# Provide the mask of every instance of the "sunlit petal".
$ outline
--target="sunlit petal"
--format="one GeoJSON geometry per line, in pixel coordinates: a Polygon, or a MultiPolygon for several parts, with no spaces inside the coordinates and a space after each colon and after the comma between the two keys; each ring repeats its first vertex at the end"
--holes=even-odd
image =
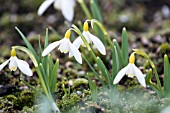
{"type": "Polygon", "coordinates": [[[42,53],[42,56],[46,56],[48,54],[55,48],[63,41],[61,40],[59,41],[57,41],[52,43],[48,45],[42,53]]]}
{"type": "Polygon", "coordinates": [[[22,70],[20,71],[26,75],[30,76],[34,75],[33,74],[30,68],[29,69],[29,64],[26,62],[17,58],[16,56],[15,59],[15,60],[19,69],[22,70]]]}
{"type": "Polygon", "coordinates": [[[57,10],[61,10],[61,8],[62,0],[55,0],[54,4],[54,8],[59,9],[57,10]]]}
{"type": "Polygon", "coordinates": [[[79,48],[81,44],[82,45],[84,43],[81,38],[82,37],[78,37],[78,38],[74,40],[73,45],[77,48],[79,48]]]}
{"type": "Polygon", "coordinates": [[[129,67],[129,65],[127,65],[127,66],[120,70],[116,76],[113,82],[113,84],[116,84],[122,79],[129,67]]]}
{"type": "Polygon", "coordinates": [[[144,87],[146,87],[145,78],[145,77],[141,71],[134,65],[135,76],[136,76],[140,84],[144,87]]]}
{"type": "Polygon", "coordinates": [[[69,51],[69,58],[73,56],[73,55],[71,51],[69,51]]]}
{"type": "Polygon", "coordinates": [[[38,10],[38,15],[42,15],[46,10],[55,0],[45,0],[41,5],[38,10]]]}
{"type": "Polygon", "coordinates": [[[66,19],[67,20],[71,22],[73,20],[74,14],[74,7],[75,1],[73,0],[62,0],[61,9],[63,15],[66,19]]]}
{"type": "Polygon", "coordinates": [[[83,31],[83,33],[82,33],[85,38],[89,44],[91,42],[90,33],[89,31],[83,31]]]}
{"type": "Polygon", "coordinates": [[[126,75],[131,78],[133,78],[135,76],[134,65],[134,64],[129,63],[129,65],[128,63],[129,67],[127,71],[126,70],[126,75]]]}
{"type": "Polygon", "coordinates": [[[98,49],[101,54],[106,55],[106,51],[105,47],[101,41],[99,40],[100,39],[95,36],[91,34],[90,33],[90,38],[94,44],[97,49],[98,49]]]}
{"type": "Polygon", "coordinates": [[[81,64],[82,64],[82,59],[80,51],[70,42],[69,44],[70,48],[70,51],[78,62],[81,64]]]}
{"type": "Polygon", "coordinates": [[[70,49],[69,44],[70,40],[65,38],[64,38],[62,42],[60,44],[58,49],[62,52],[60,53],[67,53],[70,49]]]}
{"type": "Polygon", "coordinates": [[[15,58],[17,57],[12,57],[10,58],[9,69],[12,71],[16,71],[17,69],[17,64],[15,58]]]}
{"type": "Polygon", "coordinates": [[[9,60],[7,60],[1,64],[0,67],[0,71],[8,64],[9,60]]]}

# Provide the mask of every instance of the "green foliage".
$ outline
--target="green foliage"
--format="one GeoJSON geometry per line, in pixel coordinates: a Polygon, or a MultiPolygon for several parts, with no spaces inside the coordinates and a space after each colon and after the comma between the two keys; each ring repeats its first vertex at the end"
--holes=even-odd
{"type": "Polygon", "coordinates": [[[61,98],[63,99],[58,103],[58,106],[64,108],[62,109],[67,109],[75,105],[80,99],[80,97],[75,93],[73,93],[69,95],[65,95],[61,98]]]}
{"type": "Polygon", "coordinates": [[[84,78],[77,78],[73,83],[73,87],[78,87],[82,85],[87,85],[88,84],[88,80],[84,78]]]}
{"type": "Polygon", "coordinates": [[[169,97],[170,97],[170,67],[169,60],[167,55],[164,55],[164,96],[169,97]]]}

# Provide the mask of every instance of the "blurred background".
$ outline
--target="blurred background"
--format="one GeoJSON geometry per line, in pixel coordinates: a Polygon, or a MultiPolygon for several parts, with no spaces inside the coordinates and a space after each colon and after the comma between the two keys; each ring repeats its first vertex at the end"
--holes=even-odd
{"type": "MultiPolygon", "coordinates": [[[[163,78],[163,57],[166,52],[170,59],[170,0],[96,0],[103,20],[103,24],[112,39],[116,39],[120,44],[121,40],[121,36],[122,28],[126,26],[128,34],[130,47],[129,50],[129,54],[131,51],[131,49],[138,48],[146,51],[153,60],[158,68],[158,72],[161,78],[163,78]]],[[[44,41],[45,31],[47,27],[53,28],[53,30],[49,30],[49,41],[59,40],[59,39],[64,36],[65,32],[69,27],[63,16],[60,11],[54,9],[53,4],[48,8],[42,16],[38,16],[37,13],[39,7],[43,2],[45,0],[0,0],[0,63],[9,58],[10,54],[11,47],[15,45],[25,45],[21,37],[15,29],[15,27],[18,27],[33,45],[36,48],[38,45],[38,36],[40,35],[42,43],[44,41]],[[61,35],[58,37],[55,32],[61,35]]],[[[11,91],[14,95],[14,90],[18,89],[23,88],[23,84],[19,82],[19,70],[13,74],[17,76],[14,76],[8,71],[4,71],[6,70],[0,72],[3,75],[0,75],[0,96],[11,94],[11,91]],[[4,91],[5,88],[8,91],[4,91]],[[10,84],[9,86],[6,84],[10,84]]],[[[68,76],[71,78],[76,78],[80,75],[80,76],[86,72],[84,71],[76,71],[79,70],[89,70],[87,66],[84,63],[82,67],[78,64],[74,65],[74,70],[70,68],[64,72],[64,68],[73,67],[73,63],[68,61],[62,53],[55,55],[54,57],[55,59],[59,57],[61,62],[61,66],[60,73],[66,80],[68,76]],[[69,75],[75,75],[70,77],[69,75]]],[[[73,24],[77,25],[84,22],[87,18],[85,15],[78,2],[76,2],[75,10],[74,14],[73,24]]],[[[107,56],[101,56],[105,63],[110,63],[111,51],[107,51],[107,56]]],[[[39,84],[36,75],[30,79],[26,77],[30,84],[35,85],[39,84]]],[[[19,53],[21,58],[28,60],[28,63],[32,65],[31,60],[23,53],[19,53]]],[[[139,57],[136,62],[137,62],[139,66],[143,66],[145,61],[139,57]]],[[[21,109],[24,105],[23,101],[24,97],[23,96],[21,103],[16,104],[16,107],[23,104],[19,109],[21,109]]],[[[90,11],[90,0],[85,0],[86,4],[90,11]]],[[[28,100],[24,100],[31,103],[30,106],[34,103],[28,96],[28,100]]],[[[21,93],[14,96],[19,97],[25,93],[21,93]]],[[[26,95],[31,95],[31,92],[27,92],[26,91],[26,95]]],[[[126,84],[123,80],[121,84],[126,84]]],[[[106,67],[109,69],[110,64],[106,67]]]]}

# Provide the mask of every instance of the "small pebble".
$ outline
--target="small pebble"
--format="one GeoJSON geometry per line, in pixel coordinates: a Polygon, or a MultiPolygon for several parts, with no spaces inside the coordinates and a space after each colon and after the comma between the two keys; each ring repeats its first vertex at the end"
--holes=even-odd
{"type": "Polygon", "coordinates": [[[77,91],[77,94],[80,95],[83,93],[81,91],[77,91]]]}

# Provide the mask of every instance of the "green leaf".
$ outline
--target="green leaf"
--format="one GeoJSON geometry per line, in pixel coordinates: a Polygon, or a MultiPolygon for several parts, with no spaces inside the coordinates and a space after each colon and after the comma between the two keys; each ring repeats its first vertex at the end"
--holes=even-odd
{"type": "Polygon", "coordinates": [[[34,49],[27,39],[20,30],[16,27],[14,28],[18,31],[25,43],[28,48],[32,53],[37,60],[38,62],[38,58],[36,53],[34,49]]]}
{"type": "Polygon", "coordinates": [[[51,94],[49,90],[49,86],[47,86],[47,81],[45,81],[44,77],[43,73],[44,75],[43,69],[39,69],[42,68],[42,64],[40,64],[39,67],[37,67],[35,68],[40,80],[41,84],[46,95],[49,99],[51,98],[51,94]]]}
{"type": "Polygon", "coordinates": [[[164,58],[164,94],[166,97],[170,97],[170,66],[168,57],[165,53],[164,58]]]}
{"type": "Polygon", "coordinates": [[[48,46],[48,28],[46,28],[46,34],[45,38],[44,49],[48,46]]]}
{"type": "Polygon", "coordinates": [[[152,69],[148,69],[150,70],[148,71],[145,79],[146,80],[146,84],[148,85],[153,82],[151,81],[152,77],[152,69]]]}
{"type": "Polygon", "coordinates": [[[109,84],[113,83],[112,82],[111,83],[112,79],[109,73],[108,72],[108,71],[103,62],[100,58],[101,57],[97,57],[97,62],[96,62],[100,69],[102,73],[102,74],[107,82],[109,84]]]}
{"type": "Polygon", "coordinates": [[[113,43],[113,44],[116,48],[119,60],[119,69],[123,67],[124,65],[125,67],[125,64],[121,51],[120,47],[116,40],[114,38],[113,43]]]}
{"type": "Polygon", "coordinates": [[[39,58],[39,62],[42,62],[42,50],[41,43],[40,34],[38,38],[39,38],[39,47],[38,52],[39,58]]]}
{"type": "Polygon", "coordinates": [[[82,55],[85,60],[90,68],[93,72],[94,74],[102,84],[102,85],[104,88],[105,90],[107,86],[106,85],[102,79],[101,79],[99,75],[91,65],[90,62],[86,59],[87,58],[83,56],[85,55],[82,55]]]}
{"type": "MultiPolygon", "coordinates": [[[[48,76],[46,74],[42,64],[40,62],[39,67],[40,71],[44,81],[47,88],[47,90],[49,86],[47,80],[48,82],[48,76]]],[[[49,91],[49,90],[48,89],[48,91],[49,91]]]]}
{"type": "Polygon", "coordinates": [[[119,63],[119,59],[116,47],[115,45],[113,48],[112,46],[112,81],[114,79],[119,70],[119,66],[120,68],[119,63]]]}
{"type": "Polygon", "coordinates": [[[98,98],[97,93],[97,87],[95,81],[92,81],[88,76],[88,80],[90,88],[92,99],[93,102],[97,102],[97,96],[98,98]]]}
{"type": "Polygon", "coordinates": [[[26,53],[27,53],[27,54],[31,59],[35,67],[38,67],[38,63],[32,52],[27,48],[22,46],[13,46],[12,48],[20,50],[26,53]]]}
{"type": "Polygon", "coordinates": [[[90,3],[92,13],[93,17],[94,18],[100,21],[101,23],[102,21],[102,17],[98,6],[97,1],[91,0],[90,3]]]}
{"type": "Polygon", "coordinates": [[[84,12],[87,18],[90,19],[92,18],[90,13],[84,1],[85,0],[78,0],[79,4],[80,4],[81,8],[84,12]]]}
{"type": "Polygon", "coordinates": [[[128,39],[127,34],[125,26],[122,31],[122,55],[124,59],[125,65],[129,64],[128,63],[128,39]]]}
{"type": "Polygon", "coordinates": [[[55,92],[57,79],[58,72],[59,64],[59,59],[57,59],[53,69],[52,71],[52,75],[50,75],[51,77],[51,92],[55,92]]]}

